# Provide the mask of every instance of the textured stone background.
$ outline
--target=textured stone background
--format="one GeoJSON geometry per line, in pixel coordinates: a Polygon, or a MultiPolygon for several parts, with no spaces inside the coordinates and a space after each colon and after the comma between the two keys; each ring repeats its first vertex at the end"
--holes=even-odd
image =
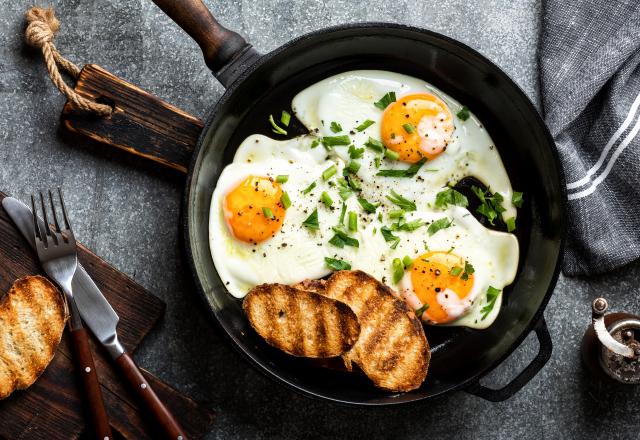
{"type": "MultiPolygon", "coordinates": [[[[486,439],[637,438],[640,427],[640,390],[631,388],[604,389],[592,383],[580,365],[578,345],[589,318],[589,302],[598,295],[607,295],[616,310],[640,311],[638,278],[640,267],[638,262],[607,276],[589,280],[561,278],[546,313],[555,346],[552,359],[530,384],[509,401],[495,405],[461,392],[429,404],[379,410],[355,410],[316,402],[295,394],[260,375],[223,342],[207,320],[190,285],[178,244],[178,217],[181,182],[101,153],[90,152],[60,136],[58,116],[64,101],[47,78],[39,55],[22,44],[23,14],[32,1],[2,0],[0,21],[0,189],[24,200],[35,188],[62,185],[66,191],[78,237],[100,255],[167,302],[166,318],[137,353],[138,362],[181,390],[207,403],[218,412],[217,423],[208,438],[409,438],[486,439]]],[[[223,23],[239,32],[265,53],[294,37],[328,25],[359,21],[393,21],[425,27],[461,40],[485,54],[516,80],[537,104],[539,100],[535,59],[541,7],[533,0],[485,0],[473,3],[462,0],[393,1],[252,0],[242,1],[207,0],[207,4],[223,23]]],[[[148,0],[68,0],[52,2],[63,25],[56,42],[61,52],[79,64],[94,62],[193,114],[202,116],[223,91],[206,68],[196,45],[148,0]]],[[[538,344],[530,336],[519,351],[487,378],[487,384],[506,384],[533,356],[538,344]]]]}

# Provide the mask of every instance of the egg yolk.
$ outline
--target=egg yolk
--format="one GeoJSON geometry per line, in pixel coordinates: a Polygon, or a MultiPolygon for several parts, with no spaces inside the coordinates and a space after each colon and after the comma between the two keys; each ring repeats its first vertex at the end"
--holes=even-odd
{"type": "Polygon", "coordinates": [[[434,323],[448,323],[459,316],[452,316],[442,307],[441,303],[458,303],[468,297],[472,288],[474,279],[473,274],[464,275],[465,262],[462,258],[454,254],[440,251],[425,253],[414,260],[411,270],[411,280],[414,292],[423,304],[429,305],[422,315],[434,323]],[[448,299],[448,295],[457,295],[458,298],[448,299]],[[437,296],[441,296],[440,301],[437,296]]]}
{"type": "Polygon", "coordinates": [[[281,202],[282,189],[280,184],[267,177],[249,176],[227,194],[224,199],[223,206],[224,217],[234,237],[242,241],[254,244],[259,243],[273,237],[281,228],[286,211],[281,202]]]}
{"type": "Polygon", "coordinates": [[[445,103],[434,95],[423,93],[405,95],[387,107],[384,112],[381,124],[381,137],[385,147],[400,154],[400,160],[405,162],[414,163],[425,157],[431,161],[445,150],[452,136],[454,129],[453,118],[445,103]]]}

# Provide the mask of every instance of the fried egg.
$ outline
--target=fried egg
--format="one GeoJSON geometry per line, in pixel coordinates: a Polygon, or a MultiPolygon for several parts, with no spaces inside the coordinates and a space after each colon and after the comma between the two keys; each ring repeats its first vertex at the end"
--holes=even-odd
{"type": "Polygon", "coordinates": [[[483,329],[492,323],[500,311],[502,289],[514,280],[518,264],[518,241],[513,234],[494,231],[483,226],[464,206],[437,202],[439,194],[466,176],[474,176],[502,198],[502,220],[517,218],[510,181],[491,138],[475,115],[459,116],[464,106],[428,83],[405,75],[380,71],[351,71],[331,77],[312,85],[294,97],[291,109],[311,134],[283,141],[253,134],[240,145],[233,160],[222,172],[212,196],[209,228],[211,251],[216,269],[231,295],[241,298],[256,284],[276,282],[288,284],[323,277],[342,267],[363,270],[396,290],[426,323],[437,325],[461,325],[483,329]],[[418,167],[414,173],[405,174],[411,166],[418,167]]]}

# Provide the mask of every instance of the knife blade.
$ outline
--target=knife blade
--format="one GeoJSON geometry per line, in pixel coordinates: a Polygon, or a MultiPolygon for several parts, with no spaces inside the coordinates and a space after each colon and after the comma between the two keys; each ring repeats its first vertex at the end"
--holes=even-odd
{"type": "MultiPolygon", "coordinates": [[[[114,360],[126,351],[119,341],[116,328],[119,321],[119,317],[83,267],[79,263],[72,285],[76,302],[81,315],[86,324],[107,350],[114,360]]],[[[3,207],[23,236],[29,243],[35,250],[33,231],[33,218],[31,209],[17,199],[7,196],[2,202],[3,207]]],[[[39,219],[42,228],[45,224],[39,219]]]]}
{"type": "MultiPolygon", "coordinates": [[[[130,355],[119,342],[117,332],[118,316],[100,290],[83,267],[79,264],[73,279],[72,286],[77,305],[83,320],[106,349],[122,372],[123,376],[131,388],[139,397],[147,410],[169,439],[186,440],[188,437],[173,415],[158,397],[130,355]]],[[[35,249],[35,244],[33,234],[33,218],[31,209],[17,199],[7,196],[2,202],[2,206],[30,245],[35,249]]],[[[44,222],[39,217],[40,226],[44,229],[44,222]]]]}

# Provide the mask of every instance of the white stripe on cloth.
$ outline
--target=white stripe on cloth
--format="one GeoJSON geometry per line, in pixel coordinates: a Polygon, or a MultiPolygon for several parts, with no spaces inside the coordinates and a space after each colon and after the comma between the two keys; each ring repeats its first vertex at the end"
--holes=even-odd
{"type": "Polygon", "coordinates": [[[639,93],[632,105],[626,118],[617,131],[612,136],[606,145],[598,160],[587,172],[586,176],[577,181],[567,184],[567,189],[572,189],[587,185],[590,181],[592,176],[600,169],[614,144],[615,144],[622,134],[629,126],[634,118],[638,109],[640,106],[640,93],[639,93]]]}

